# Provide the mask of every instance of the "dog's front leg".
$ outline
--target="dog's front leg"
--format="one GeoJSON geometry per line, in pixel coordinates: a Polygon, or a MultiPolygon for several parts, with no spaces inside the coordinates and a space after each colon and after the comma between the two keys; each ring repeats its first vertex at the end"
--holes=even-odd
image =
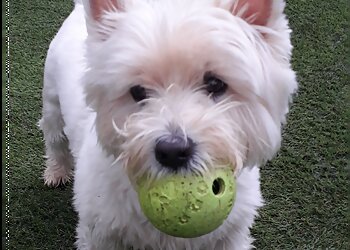
{"type": "Polygon", "coordinates": [[[98,225],[94,224],[87,225],[80,220],[77,229],[77,235],[76,246],[78,250],[126,250],[130,249],[123,245],[122,241],[116,234],[110,235],[107,234],[98,229],[98,225]]]}

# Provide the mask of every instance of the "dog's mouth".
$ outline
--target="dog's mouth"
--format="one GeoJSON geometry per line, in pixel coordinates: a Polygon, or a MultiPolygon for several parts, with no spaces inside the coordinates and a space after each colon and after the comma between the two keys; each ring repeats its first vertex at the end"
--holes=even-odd
{"type": "Polygon", "coordinates": [[[144,214],[154,227],[166,234],[177,237],[186,238],[192,238],[201,236],[209,233],[215,230],[226,220],[232,209],[235,198],[235,184],[234,171],[231,165],[213,169],[203,174],[181,174],[175,173],[164,176],[162,178],[151,180],[146,177],[139,178],[137,184],[137,190],[141,208],[144,214]]]}

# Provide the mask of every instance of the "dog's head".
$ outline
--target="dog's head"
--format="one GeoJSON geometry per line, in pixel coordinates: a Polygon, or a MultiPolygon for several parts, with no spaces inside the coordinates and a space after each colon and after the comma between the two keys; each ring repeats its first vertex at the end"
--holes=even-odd
{"type": "Polygon", "coordinates": [[[217,164],[233,163],[237,169],[262,163],[272,157],[280,147],[281,137],[281,126],[285,120],[292,94],[297,88],[296,76],[290,65],[291,50],[290,31],[286,17],[283,13],[284,2],[279,0],[91,0],[85,2],[88,34],[86,56],[89,69],[84,77],[87,103],[96,111],[96,126],[99,142],[108,153],[113,154],[126,166],[131,176],[147,172],[157,176],[170,171],[201,171],[217,164]]]}

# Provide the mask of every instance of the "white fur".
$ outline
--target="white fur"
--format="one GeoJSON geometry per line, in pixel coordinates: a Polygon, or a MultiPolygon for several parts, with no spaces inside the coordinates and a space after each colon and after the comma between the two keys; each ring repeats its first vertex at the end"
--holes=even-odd
{"type": "Polygon", "coordinates": [[[253,240],[248,232],[263,201],[260,191],[259,166],[272,158],[279,148],[281,140],[281,126],[285,120],[292,94],[297,88],[295,74],[290,65],[291,46],[288,23],[283,13],[284,1],[274,1],[271,16],[265,27],[255,26],[232,14],[230,7],[235,1],[221,0],[132,0],[123,2],[123,10],[112,10],[105,13],[99,21],[94,20],[90,14],[89,1],[83,2],[76,0],[74,9],[62,26],[50,46],[45,66],[43,97],[43,116],[39,123],[44,135],[48,160],[44,178],[47,185],[57,185],[68,180],[74,167],[74,205],[79,217],[76,246],[81,250],[120,250],[131,246],[135,249],[198,250],[202,249],[215,250],[251,249],[253,240]],[[217,163],[235,163],[237,183],[237,196],[234,207],[226,221],[217,229],[206,235],[191,239],[176,238],[160,232],[153,227],[142,214],[133,185],[136,176],[147,173],[157,179],[169,173],[156,162],[153,154],[154,140],[168,134],[178,129],[198,144],[191,166],[194,172],[202,172],[217,163]],[[214,100],[202,90],[201,79],[207,70],[216,73],[229,85],[226,95],[214,100]],[[134,102],[128,91],[135,84],[140,84],[152,90],[150,98],[141,105],[134,102]]]}

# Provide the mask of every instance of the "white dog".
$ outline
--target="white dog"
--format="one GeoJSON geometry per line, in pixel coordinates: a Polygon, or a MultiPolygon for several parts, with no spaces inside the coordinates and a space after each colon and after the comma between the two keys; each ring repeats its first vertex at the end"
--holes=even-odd
{"type": "Polygon", "coordinates": [[[250,231],[258,209],[263,203],[260,188],[258,167],[273,157],[280,147],[281,139],[281,126],[285,121],[292,95],[297,89],[296,76],[290,65],[292,47],[288,22],[284,14],[284,0],[96,0],[82,1],[76,0],[74,9],[50,44],[45,67],[43,97],[43,115],[39,123],[45,138],[47,162],[44,178],[47,185],[55,186],[70,179],[74,169],[74,205],[79,217],[76,246],[81,250],[113,250],[128,249],[181,250],[186,249],[231,250],[251,249],[253,240],[250,231]],[[172,237],[155,229],[142,213],[133,184],[136,177],[146,173],[156,178],[175,172],[202,172],[219,163],[232,163],[235,167],[235,176],[237,183],[236,201],[230,214],[221,226],[209,234],[189,239],[172,237]]]}

